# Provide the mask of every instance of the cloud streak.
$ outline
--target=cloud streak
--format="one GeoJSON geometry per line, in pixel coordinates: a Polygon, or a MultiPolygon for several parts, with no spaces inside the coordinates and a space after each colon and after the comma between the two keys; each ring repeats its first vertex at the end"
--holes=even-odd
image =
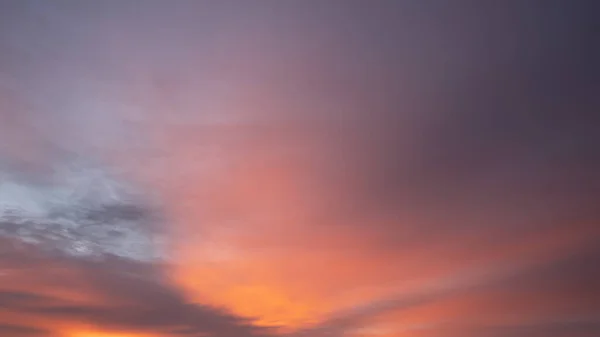
{"type": "Polygon", "coordinates": [[[111,331],[124,331],[193,336],[268,336],[268,330],[254,326],[250,320],[233,315],[224,310],[191,302],[185,299],[179,291],[161,277],[156,266],[118,260],[92,263],[65,258],[57,261],[45,257],[37,266],[30,265],[20,272],[7,273],[1,276],[3,288],[18,281],[22,276],[33,288],[36,284],[42,287],[37,290],[19,290],[3,289],[0,293],[0,300],[3,316],[11,315],[29,322],[39,322],[39,328],[21,329],[16,325],[12,331],[8,325],[4,329],[16,336],[40,336],[44,330],[53,331],[55,322],[62,322],[67,324],[97,327],[111,331]],[[50,266],[66,269],[75,275],[76,279],[70,279],[78,288],[62,289],[58,286],[47,288],[41,280],[49,275],[50,266]],[[78,297],[72,298],[66,294],[60,294],[67,289],[78,297]],[[41,281],[33,281],[36,277],[41,281]]]}

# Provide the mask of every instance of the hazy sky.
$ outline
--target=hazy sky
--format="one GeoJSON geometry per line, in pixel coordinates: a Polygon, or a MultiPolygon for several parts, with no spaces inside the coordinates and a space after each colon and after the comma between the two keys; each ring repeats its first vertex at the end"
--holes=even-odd
{"type": "Polygon", "coordinates": [[[396,0],[0,0],[0,213],[0,337],[106,337],[171,336],[242,337],[259,336],[464,337],[588,337],[600,335],[600,154],[600,89],[598,4],[584,0],[396,0]],[[168,248],[165,259],[133,258],[128,254],[91,259],[73,255],[50,254],[39,245],[21,242],[8,234],[7,206],[36,211],[35,226],[22,219],[20,225],[46,229],[52,221],[46,200],[60,191],[102,185],[98,196],[111,195],[116,179],[71,179],[71,163],[81,160],[103,166],[154,200],[168,248]]]}

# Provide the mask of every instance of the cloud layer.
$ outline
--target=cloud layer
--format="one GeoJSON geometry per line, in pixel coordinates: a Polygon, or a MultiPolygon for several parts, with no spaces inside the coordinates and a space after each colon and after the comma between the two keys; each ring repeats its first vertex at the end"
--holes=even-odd
{"type": "Polygon", "coordinates": [[[3,234],[0,248],[0,335],[17,336],[55,335],[61,337],[112,336],[262,336],[268,334],[315,336],[594,336],[598,335],[598,244],[599,156],[597,83],[599,72],[594,30],[597,5],[592,1],[460,1],[450,4],[443,1],[277,1],[127,1],[14,1],[0,4],[0,165],[20,175],[1,182],[0,195],[15,195],[5,184],[19,179],[40,187],[60,181],[50,173],[67,158],[93,158],[161,202],[162,229],[169,240],[168,260],[132,259],[122,254],[97,260],[52,255],[3,234]]]}

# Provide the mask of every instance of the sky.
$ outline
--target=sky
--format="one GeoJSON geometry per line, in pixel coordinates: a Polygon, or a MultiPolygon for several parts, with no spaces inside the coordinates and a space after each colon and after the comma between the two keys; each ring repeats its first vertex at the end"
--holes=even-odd
{"type": "Polygon", "coordinates": [[[328,0],[0,0],[0,337],[376,337],[588,337],[600,335],[600,179],[599,86],[598,4],[590,0],[452,0],[328,0]]]}

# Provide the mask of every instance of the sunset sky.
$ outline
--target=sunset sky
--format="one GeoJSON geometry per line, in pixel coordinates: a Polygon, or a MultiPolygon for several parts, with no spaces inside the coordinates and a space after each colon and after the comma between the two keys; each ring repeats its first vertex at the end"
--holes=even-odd
{"type": "Polygon", "coordinates": [[[0,337],[600,337],[600,46],[597,1],[575,0],[0,0],[0,337]],[[56,242],[40,236],[78,226],[78,216],[100,227],[50,249],[56,242]],[[114,235],[89,249],[101,229],[141,241],[118,241],[114,235]],[[130,189],[143,212],[128,219],[130,189]],[[122,208],[102,214],[105,201],[122,208]],[[70,212],[56,216],[57,205],[70,212]]]}

